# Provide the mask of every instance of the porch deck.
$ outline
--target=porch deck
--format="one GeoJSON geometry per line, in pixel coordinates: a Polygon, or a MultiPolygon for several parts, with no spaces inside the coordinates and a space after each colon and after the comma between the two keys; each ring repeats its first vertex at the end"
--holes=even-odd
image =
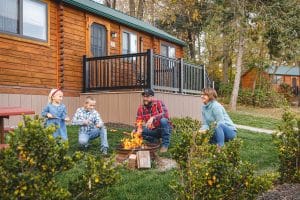
{"type": "Polygon", "coordinates": [[[109,90],[154,88],[157,91],[192,94],[199,94],[204,87],[213,87],[213,83],[208,76],[204,65],[198,66],[184,62],[183,59],[174,59],[155,54],[154,55],[152,50],[147,50],[147,52],[131,54],[117,55],[87,58],[86,56],[83,56],[83,92],[89,92],[109,90]]]}

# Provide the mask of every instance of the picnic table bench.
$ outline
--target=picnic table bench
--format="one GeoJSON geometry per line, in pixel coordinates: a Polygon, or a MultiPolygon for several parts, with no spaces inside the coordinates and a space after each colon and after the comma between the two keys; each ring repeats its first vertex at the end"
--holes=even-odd
{"type": "Polygon", "coordinates": [[[29,115],[34,114],[36,113],[32,110],[27,108],[17,107],[0,107],[0,146],[7,146],[2,144],[5,144],[4,137],[5,133],[7,130],[8,129],[4,128],[4,119],[7,118],[7,120],[10,116],[25,115],[29,115]]]}

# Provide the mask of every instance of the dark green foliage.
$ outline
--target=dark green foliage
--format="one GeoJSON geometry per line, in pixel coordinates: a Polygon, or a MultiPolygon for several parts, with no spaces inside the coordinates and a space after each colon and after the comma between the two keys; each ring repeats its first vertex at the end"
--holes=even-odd
{"type": "Polygon", "coordinates": [[[279,127],[279,131],[273,135],[274,142],[278,149],[278,153],[280,162],[279,170],[280,176],[280,181],[285,182],[300,183],[300,119],[295,117],[293,113],[287,110],[282,117],[282,122],[279,127]]]}
{"type": "MultiPolygon", "coordinates": [[[[103,159],[88,155],[84,156],[82,152],[75,152],[71,155],[68,155],[68,142],[64,142],[59,138],[53,138],[53,132],[57,129],[53,125],[46,128],[43,125],[43,120],[37,116],[32,120],[30,117],[24,116],[24,123],[19,123],[17,130],[9,134],[8,140],[10,147],[4,150],[0,151],[0,199],[69,199],[74,195],[66,188],[62,187],[55,178],[64,171],[70,170],[80,161],[84,158],[88,159],[87,168],[82,175],[84,178],[80,177],[76,183],[81,185],[85,184],[86,179],[92,179],[98,176],[103,178],[102,174],[106,174],[104,178],[101,182],[102,186],[110,185],[115,181],[116,173],[111,167],[111,162],[103,159]]],[[[87,193],[89,188],[84,187],[76,188],[78,193],[87,193]]]]}
{"type": "Polygon", "coordinates": [[[250,105],[264,108],[267,107],[280,107],[287,104],[287,102],[283,96],[272,89],[270,88],[258,88],[253,91],[248,89],[246,89],[240,90],[238,100],[239,103],[246,105],[250,105]]]}
{"type": "Polygon", "coordinates": [[[259,194],[271,187],[274,176],[267,174],[269,175],[258,176],[254,175],[254,166],[247,162],[243,162],[240,157],[241,139],[236,139],[227,143],[224,147],[220,148],[215,145],[209,144],[209,140],[212,135],[212,130],[207,133],[196,131],[192,131],[188,129],[184,130],[181,130],[182,138],[176,146],[174,153],[174,157],[179,163],[179,168],[174,175],[175,179],[172,185],[172,187],[180,199],[253,199],[259,194]]]}

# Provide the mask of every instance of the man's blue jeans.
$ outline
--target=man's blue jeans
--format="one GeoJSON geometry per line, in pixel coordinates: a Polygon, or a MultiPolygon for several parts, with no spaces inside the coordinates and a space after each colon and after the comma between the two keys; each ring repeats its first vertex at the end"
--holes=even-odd
{"type": "Polygon", "coordinates": [[[233,139],[235,136],[236,138],[236,130],[234,130],[228,127],[227,125],[220,123],[220,125],[219,123],[215,129],[214,134],[211,139],[210,142],[213,144],[218,144],[220,146],[224,146],[224,142],[226,142],[233,139]]]}
{"type": "Polygon", "coordinates": [[[103,128],[96,128],[86,133],[80,133],[79,136],[78,140],[80,145],[84,146],[88,146],[89,141],[98,138],[100,135],[101,143],[101,150],[102,150],[109,147],[107,139],[107,131],[105,127],[101,127],[103,128]]]}
{"type": "Polygon", "coordinates": [[[153,129],[149,129],[145,127],[143,129],[142,135],[143,139],[144,139],[152,143],[157,142],[161,137],[162,139],[162,146],[165,147],[169,147],[170,142],[170,138],[172,130],[172,129],[169,123],[168,119],[164,118],[163,117],[160,121],[160,126],[157,128],[153,129]]]}

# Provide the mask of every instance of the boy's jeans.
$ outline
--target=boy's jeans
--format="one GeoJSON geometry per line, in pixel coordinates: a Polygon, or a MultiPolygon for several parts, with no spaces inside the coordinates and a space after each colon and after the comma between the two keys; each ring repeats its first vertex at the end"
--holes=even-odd
{"type": "Polygon", "coordinates": [[[235,136],[236,138],[236,130],[234,130],[230,128],[224,124],[220,123],[222,124],[217,125],[217,127],[215,129],[214,135],[212,137],[210,141],[213,144],[218,144],[220,146],[224,146],[224,142],[226,142],[233,139],[235,136]]]}
{"type": "Polygon", "coordinates": [[[163,118],[160,121],[160,125],[158,128],[154,129],[149,129],[145,127],[143,129],[142,135],[143,139],[144,139],[152,143],[156,142],[159,138],[162,138],[162,146],[168,148],[170,143],[170,139],[171,133],[172,130],[168,120],[169,119],[163,118]]]}
{"type": "Polygon", "coordinates": [[[103,128],[96,128],[88,132],[84,133],[80,133],[79,136],[79,140],[78,140],[80,145],[87,146],[90,140],[92,140],[98,138],[100,135],[101,141],[101,149],[102,151],[105,147],[106,149],[110,146],[108,146],[107,135],[107,131],[105,127],[101,127],[103,128]]]}

